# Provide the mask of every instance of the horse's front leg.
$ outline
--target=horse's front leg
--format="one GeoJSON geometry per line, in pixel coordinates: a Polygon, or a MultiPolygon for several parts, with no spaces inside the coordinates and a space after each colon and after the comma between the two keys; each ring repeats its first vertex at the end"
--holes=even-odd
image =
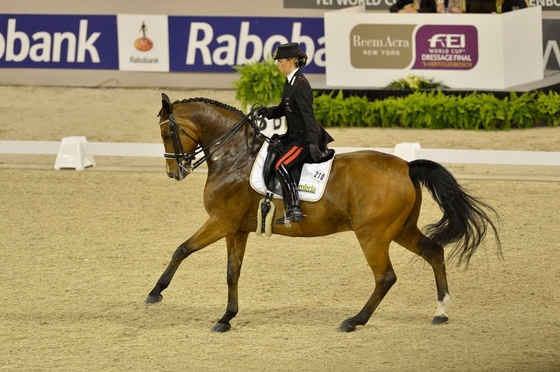
{"type": "Polygon", "coordinates": [[[171,261],[144,302],[147,305],[160,302],[163,298],[161,292],[168,287],[181,262],[191,254],[217,241],[225,236],[216,220],[210,219],[191,237],[177,248],[172,257],[171,261]]]}
{"type": "Polygon", "coordinates": [[[247,241],[249,233],[247,232],[238,232],[226,237],[228,258],[227,271],[228,297],[228,302],[225,314],[213,327],[211,331],[218,332],[227,332],[231,327],[230,320],[236,316],[238,312],[238,282],[243,261],[247,241]]]}

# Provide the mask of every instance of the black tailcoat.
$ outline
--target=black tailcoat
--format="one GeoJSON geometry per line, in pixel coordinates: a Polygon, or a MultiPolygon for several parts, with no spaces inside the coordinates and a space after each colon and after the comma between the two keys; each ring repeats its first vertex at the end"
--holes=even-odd
{"type": "Polygon", "coordinates": [[[328,143],[335,140],[318,124],[314,115],[313,106],[313,93],[310,84],[299,68],[294,75],[291,82],[286,82],[283,92],[280,104],[276,106],[269,107],[269,119],[286,116],[288,130],[287,131],[287,142],[291,144],[297,143],[300,146],[307,146],[311,143],[319,145],[323,149],[328,143]]]}

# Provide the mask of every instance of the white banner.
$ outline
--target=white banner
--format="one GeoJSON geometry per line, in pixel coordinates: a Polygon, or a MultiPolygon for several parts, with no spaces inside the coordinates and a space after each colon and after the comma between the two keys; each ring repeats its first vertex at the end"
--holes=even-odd
{"type": "Polygon", "coordinates": [[[453,89],[503,89],[543,79],[542,34],[541,7],[534,7],[498,14],[382,14],[365,12],[362,6],[325,13],[325,42],[327,54],[326,75],[327,86],[335,88],[353,87],[366,88],[383,87],[410,74],[417,75],[443,83],[453,89]]]}
{"type": "Polygon", "coordinates": [[[157,71],[168,72],[169,68],[168,15],[117,15],[119,56],[119,69],[125,71],[157,71]]]}

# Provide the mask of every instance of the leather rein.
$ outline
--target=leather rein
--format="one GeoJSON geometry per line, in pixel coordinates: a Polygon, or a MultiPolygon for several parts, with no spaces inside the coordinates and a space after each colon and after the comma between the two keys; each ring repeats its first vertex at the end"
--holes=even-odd
{"type": "Polygon", "coordinates": [[[167,159],[175,159],[178,165],[187,175],[193,172],[196,168],[202,164],[230,139],[235,133],[239,131],[246,122],[249,122],[256,132],[256,136],[263,136],[268,141],[268,137],[261,133],[260,128],[263,124],[264,118],[259,118],[255,114],[258,108],[253,107],[251,111],[242,118],[227,131],[219,137],[215,139],[206,146],[202,147],[185,129],[178,125],[174,117],[173,113],[169,114],[168,119],[160,123],[160,127],[168,122],[170,126],[170,135],[173,143],[174,153],[165,152],[163,156],[167,159]],[[186,153],[183,149],[180,137],[181,133],[190,139],[198,145],[194,152],[186,153]],[[202,152],[204,155],[193,164],[190,163],[202,152]],[[208,156],[205,155],[207,149],[209,151],[208,156]],[[260,119],[261,124],[255,124],[260,119]]]}

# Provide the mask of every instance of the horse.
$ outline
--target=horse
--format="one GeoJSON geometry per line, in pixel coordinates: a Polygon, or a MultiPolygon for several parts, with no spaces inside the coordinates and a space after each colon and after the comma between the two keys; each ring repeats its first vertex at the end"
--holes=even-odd
{"type": "MultiPolygon", "coordinates": [[[[500,217],[493,208],[479,198],[469,194],[443,166],[430,160],[416,160],[409,162],[393,155],[370,150],[336,154],[333,161],[329,180],[321,199],[316,202],[302,202],[301,208],[308,217],[296,224],[273,224],[272,233],[292,237],[317,237],[348,231],[354,232],[373,275],[376,287],[361,310],[354,316],[344,320],[337,329],[342,332],[350,332],[367,323],[373,313],[397,279],[389,255],[389,245],[393,241],[424,259],[433,270],[437,292],[437,304],[432,323],[436,325],[448,322],[447,310],[450,300],[443,247],[450,244],[452,248],[448,258],[466,266],[489,232],[493,233],[501,257],[501,246],[497,228],[500,217]],[[417,225],[421,209],[422,187],[426,187],[444,214],[439,221],[424,227],[424,234],[417,225]]],[[[246,115],[236,108],[210,99],[198,97],[171,103],[167,95],[162,94],[162,106],[158,115],[162,139],[164,144],[167,175],[180,182],[199,165],[206,160],[208,173],[203,198],[209,218],[193,235],[177,247],[170,262],[144,302],[147,306],[162,301],[162,291],[168,287],[181,262],[192,254],[225,237],[227,252],[227,276],[228,296],[225,314],[214,324],[212,331],[225,332],[231,329],[231,321],[238,313],[238,286],[248,235],[257,228],[257,207],[263,196],[252,189],[249,182],[250,172],[259,150],[267,138],[260,134],[255,109],[246,115]],[[192,162],[201,153],[202,157],[192,162]]],[[[282,200],[273,200],[277,218],[283,209],[282,200]]]]}

